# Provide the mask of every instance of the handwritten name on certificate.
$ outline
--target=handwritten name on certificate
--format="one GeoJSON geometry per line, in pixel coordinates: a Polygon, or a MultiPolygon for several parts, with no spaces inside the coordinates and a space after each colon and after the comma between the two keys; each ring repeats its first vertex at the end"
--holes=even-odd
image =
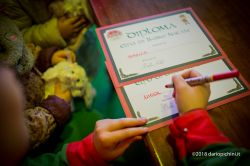
{"type": "Polygon", "coordinates": [[[187,10],[175,13],[162,15],[151,18],[141,21],[137,21],[130,23],[114,26],[107,28],[100,28],[100,34],[103,39],[103,43],[102,43],[107,50],[106,58],[113,67],[119,82],[125,81],[173,68],[185,65],[202,60],[216,57],[222,55],[216,45],[201,25],[193,13],[187,10]]]}
{"type": "MultiPolygon", "coordinates": [[[[172,95],[173,93],[173,88],[165,88],[165,84],[171,82],[172,74],[179,74],[185,71],[180,71],[177,73],[173,73],[157,77],[132,84],[123,87],[122,90],[123,95],[126,96],[126,101],[130,107],[129,110],[131,112],[133,117],[144,117],[149,119],[148,126],[150,126],[154,124],[178,116],[178,109],[176,105],[175,100],[172,95]]],[[[231,78],[233,79],[229,79],[210,83],[211,89],[211,94],[209,100],[209,105],[208,107],[212,106],[215,102],[224,101],[228,98],[239,94],[245,91],[247,91],[247,87],[242,83],[240,79],[236,78],[231,78]]],[[[218,60],[198,66],[191,68],[199,72],[203,75],[211,75],[215,73],[221,72],[225,72],[230,71],[230,66],[223,60],[218,60]]]]}

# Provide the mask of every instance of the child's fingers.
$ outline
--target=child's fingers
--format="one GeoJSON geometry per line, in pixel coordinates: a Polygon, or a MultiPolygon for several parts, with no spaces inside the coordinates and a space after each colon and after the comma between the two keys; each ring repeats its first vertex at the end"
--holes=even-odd
{"type": "Polygon", "coordinates": [[[135,136],[140,136],[146,134],[148,132],[148,128],[146,127],[133,127],[131,128],[127,128],[123,129],[110,132],[110,139],[111,137],[113,141],[114,139],[114,142],[119,143],[117,142],[121,142],[130,138],[137,137],[135,136]]]}
{"type": "Polygon", "coordinates": [[[78,16],[76,16],[68,18],[68,21],[73,24],[75,24],[81,20],[82,18],[78,16]]]}
{"type": "Polygon", "coordinates": [[[78,35],[83,28],[81,27],[77,27],[79,28],[74,28],[74,37],[78,35]]]}
{"type": "Polygon", "coordinates": [[[86,24],[87,24],[87,21],[83,19],[78,20],[80,21],[75,22],[74,27],[76,28],[81,27],[86,24]]]}
{"type": "Polygon", "coordinates": [[[82,22],[84,23],[80,24],[74,28],[74,34],[75,32],[78,36],[78,34],[82,29],[88,25],[86,22],[82,22]]]}
{"type": "Polygon", "coordinates": [[[184,78],[189,78],[201,76],[202,75],[198,72],[194,70],[189,70],[185,72],[180,75],[184,78]]]}
{"type": "Polygon", "coordinates": [[[107,127],[107,130],[112,131],[126,128],[131,127],[140,126],[144,125],[147,121],[146,119],[140,118],[136,119],[138,118],[119,118],[121,119],[116,119],[111,121],[107,127]]]}
{"type": "Polygon", "coordinates": [[[180,89],[180,88],[188,86],[188,85],[185,81],[184,79],[186,78],[190,78],[200,76],[202,75],[198,72],[194,70],[189,70],[185,72],[180,75],[174,75],[172,78],[175,88],[180,89]]]}
{"type": "Polygon", "coordinates": [[[185,81],[183,77],[179,75],[174,75],[172,78],[172,80],[174,84],[174,86],[176,91],[180,91],[178,90],[186,87],[189,86],[185,81]]]}

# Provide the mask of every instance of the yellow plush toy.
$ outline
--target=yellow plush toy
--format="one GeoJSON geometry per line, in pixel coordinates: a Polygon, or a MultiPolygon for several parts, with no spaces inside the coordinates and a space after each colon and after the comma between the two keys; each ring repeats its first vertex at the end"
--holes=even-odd
{"type": "Polygon", "coordinates": [[[61,61],[43,73],[42,77],[45,81],[45,98],[50,95],[52,94],[56,94],[56,92],[59,88],[63,97],[66,101],[70,101],[71,97],[83,97],[84,100],[87,107],[90,107],[92,103],[93,98],[95,95],[95,91],[88,79],[88,78],[84,69],[75,62],[73,63],[69,61],[61,61]]]}

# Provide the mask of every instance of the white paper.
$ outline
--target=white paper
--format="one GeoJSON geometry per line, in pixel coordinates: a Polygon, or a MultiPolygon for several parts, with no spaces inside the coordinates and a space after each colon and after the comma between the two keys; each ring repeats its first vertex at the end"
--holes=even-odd
{"type": "MultiPolygon", "coordinates": [[[[123,87],[126,95],[128,98],[127,104],[128,102],[132,106],[132,110],[137,117],[139,116],[147,118],[155,118],[151,122],[179,113],[175,103],[175,99],[172,96],[173,88],[165,88],[166,84],[171,82],[172,76],[174,74],[179,74],[185,71],[179,71],[181,72],[164,75],[132,84],[123,87]]],[[[211,95],[208,102],[212,102],[214,101],[228,96],[234,93],[244,90],[244,86],[241,84],[237,78],[231,79],[222,80],[210,83],[211,91],[211,95]]],[[[226,72],[230,70],[226,63],[222,60],[218,60],[209,63],[194,67],[192,68],[199,72],[203,75],[212,75],[218,73],[226,72]]]]}
{"type": "Polygon", "coordinates": [[[122,80],[136,76],[147,74],[171,67],[186,63],[204,59],[205,58],[217,56],[219,54],[217,50],[191,15],[189,12],[182,12],[171,15],[140,22],[138,22],[106,30],[104,36],[108,46],[115,69],[119,74],[118,77],[122,80]]]}

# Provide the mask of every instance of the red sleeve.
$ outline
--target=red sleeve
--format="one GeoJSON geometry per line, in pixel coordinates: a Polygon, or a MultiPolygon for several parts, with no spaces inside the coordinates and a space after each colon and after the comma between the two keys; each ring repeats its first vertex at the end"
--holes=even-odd
{"type": "Polygon", "coordinates": [[[199,150],[208,145],[212,144],[229,142],[229,139],[226,137],[219,131],[210,118],[206,110],[198,109],[185,114],[175,119],[173,123],[169,126],[171,134],[171,135],[174,139],[177,147],[180,159],[183,159],[186,155],[199,150]]]}
{"type": "Polygon", "coordinates": [[[78,142],[69,143],[67,147],[66,152],[67,158],[69,165],[76,166],[80,165],[87,166],[99,165],[104,166],[109,164],[103,160],[98,153],[95,148],[93,140],[93,133],[91,134],[82,140],[78,142]]]}

